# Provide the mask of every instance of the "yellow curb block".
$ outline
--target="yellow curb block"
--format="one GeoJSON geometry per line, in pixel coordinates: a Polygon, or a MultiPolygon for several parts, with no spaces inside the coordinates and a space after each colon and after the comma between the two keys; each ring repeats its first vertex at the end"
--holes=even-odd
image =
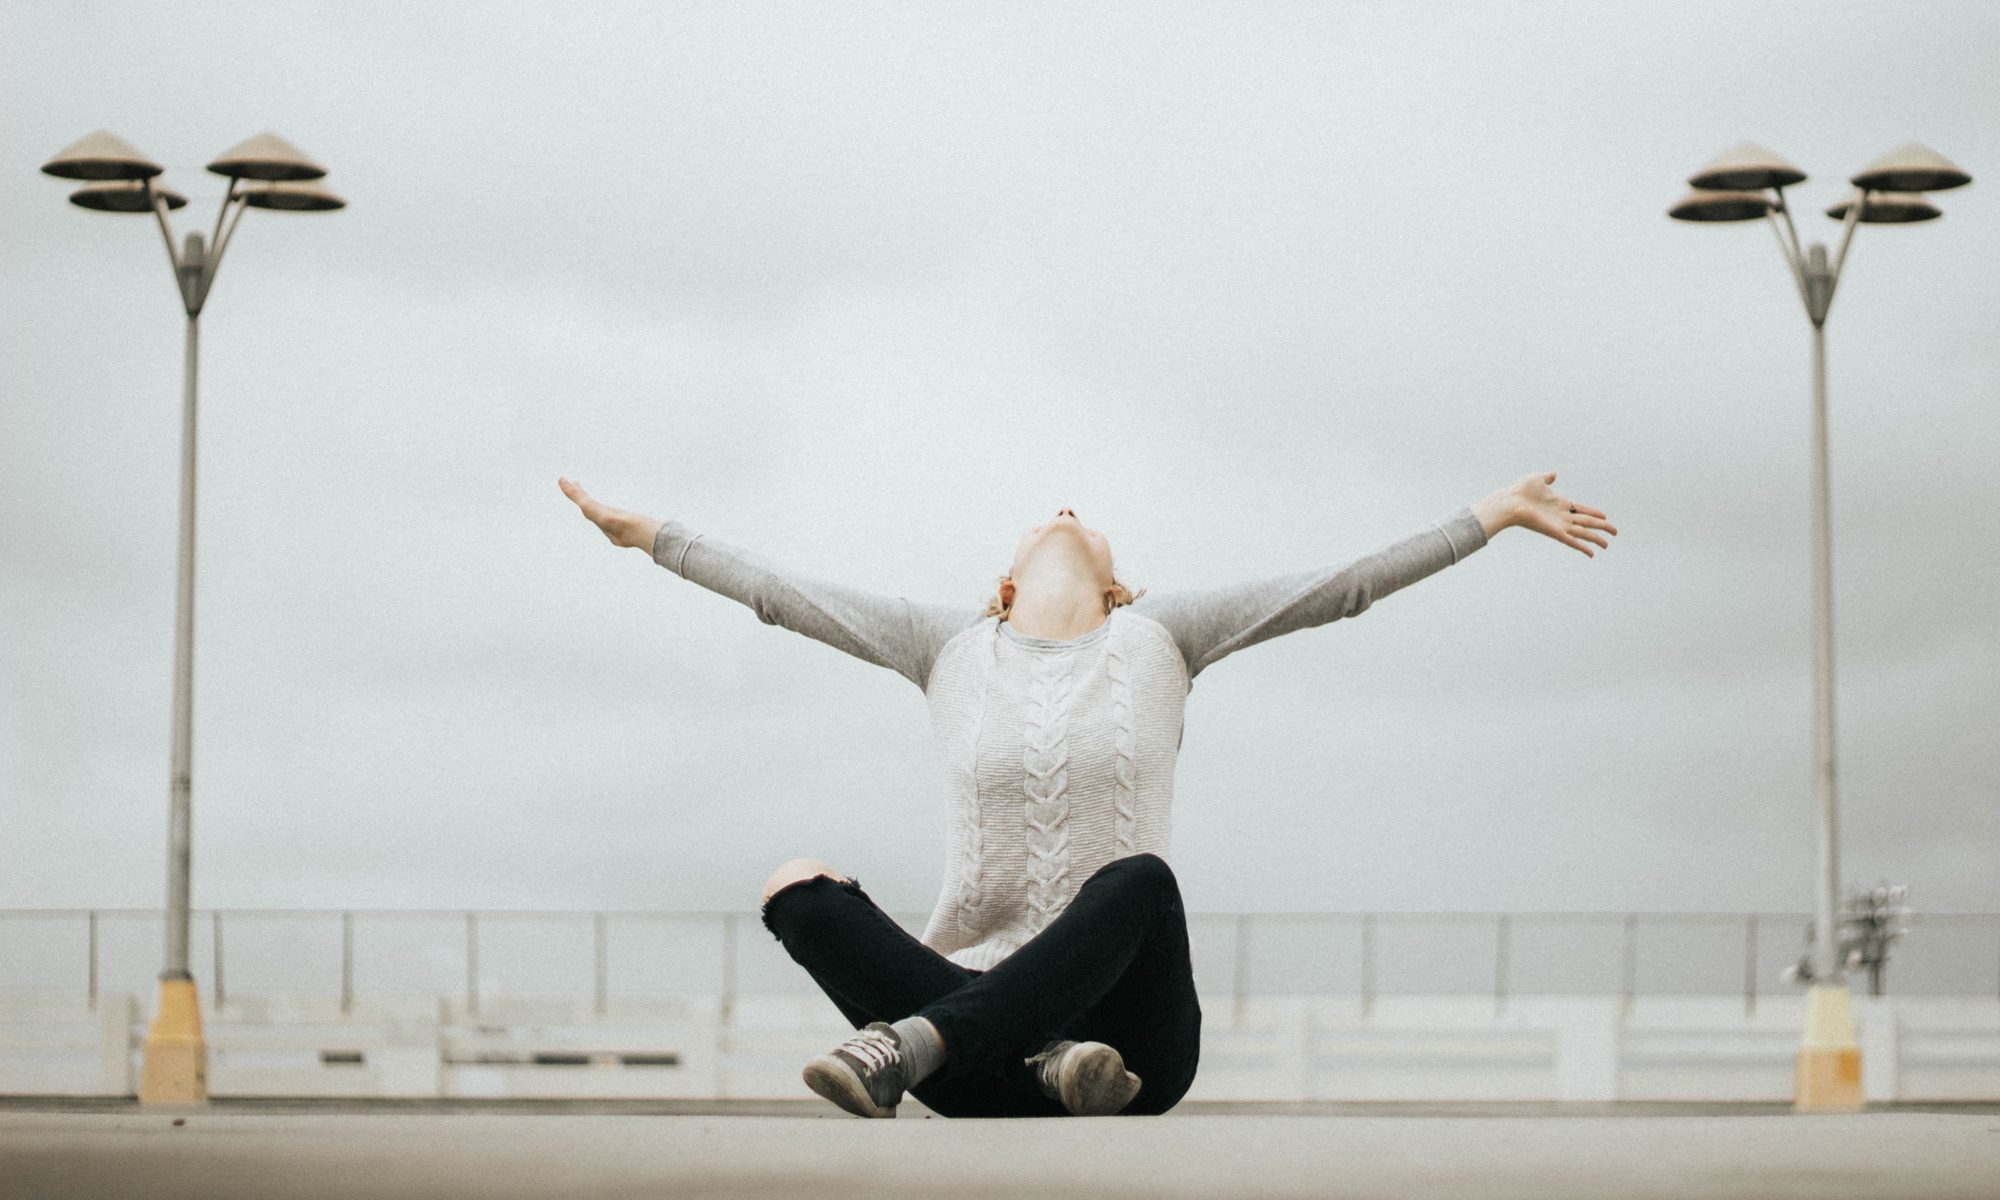
{"type": "Polygon", "coordinates": [[[208,1101],[207,1054],[195,984],[192,980],[161,980],[160,1004],[145,1041],[139,1100],[145,1104],[204,1104],[208,1101]]]}

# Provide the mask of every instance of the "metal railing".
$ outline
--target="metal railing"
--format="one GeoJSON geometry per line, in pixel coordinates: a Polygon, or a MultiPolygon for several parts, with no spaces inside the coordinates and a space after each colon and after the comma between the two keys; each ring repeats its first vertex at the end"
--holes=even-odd
{"type": "MultiPolygon", "coordinates": [[[[457,995],[472,1016],[485,998],[509,997],[586,999],[603,1015],[617,998],[704,994],[717,997],[726,1021],[743,993],[810,993],[814,986],[748,912],[243,908],[196,910],[194,966],[207,968],[208,1003],[220,1009],[235,995],[336,996],[343,1013],[368,996],[457,995]]],[[[1489,996],[1497,1012],[1523,994],[1639,996],[1740,994],[1749,1014],[1763,992],[1790,993],[1779,974],[1801,956],[1811,921],[1803,913],[1197,913],[1188,917],[1196,977],[1205,994],[1231,996],[1240,1012],[1250,996],[1291,992],[1357,996],[1364,1013],[1385,995],[1489,996]]],[[[0,909],[0,993],[83,991],[92,1004],[107,987],[147,995],[158,969],[159,909],[0,909]]],[[[2000,914],[1917,914],[1887,971],[1889,992],[2000,996],[2000,914]]],[[[905,928],[921,929],[922,914],[898,913],[905,928]]]]}

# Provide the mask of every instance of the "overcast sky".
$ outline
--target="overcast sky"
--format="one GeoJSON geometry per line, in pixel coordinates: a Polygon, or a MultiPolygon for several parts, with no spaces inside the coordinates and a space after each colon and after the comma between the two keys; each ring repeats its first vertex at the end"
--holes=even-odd
{"type": "Polygon", "coordinates": [[[1109,536],[1126,582],[1167,592],[1333,564],[1368,552],[1536,469],[1622,530],[1594,560],[1522,530],[1349,621],[1256,646],[1202,675],[1190,699],[1177,788],[1175,861],[1194,909],[1809,909],[1812,895],[1808,328],[1767,229],[1669,222],[1684,176],[1739,139],[1762,141],[1814,176],[1795,193],[1812,238],[1850,173],[1907,139],[1932,144],[1980,180],[1940,197],[1943,222],[1860,231],[1829,327],[1840,761],[1847,876],[1908,882],[1921,909],[2000,908],[2000,570],[1993,527],[2000,496],[2000,9],[1981,3],[1054,5],[127,3],[7,0],[0,25],[0,904],[156,905],[164,887],[182,322],[156,230],[73,208],[38,165],[78,136],[109,127],[163,163],[204,229],[223,188],[201,165],[242,138],[272,128],[321,159],[350,208],[326,217],[249,213],[203,317],[193,888],[196,905],[746,908],[778,861],[825,857],[895,910],[928,909],[942,877],[946,793],[919,690],[605,544],[554,487],[566,472],[611,502],[674,518],[808,572],[920,599],[980,604],[1023,529],[1065,504],[1109,536]]]}

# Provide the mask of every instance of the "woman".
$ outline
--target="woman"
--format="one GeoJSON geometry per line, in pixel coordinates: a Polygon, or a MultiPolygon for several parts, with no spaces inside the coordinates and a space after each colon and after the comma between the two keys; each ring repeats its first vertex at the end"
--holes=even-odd
{"type": "Polygon", "coordinates": [[[646,549],[661,567],[748,606],[760,617],[897,672],[924,690],[952,792],[944,889],[920,941],[875,907],[855,879],[810,858],[782,864],[763,887],[763,921],[860,1032],[805,1066],[806,1084],[850,1113],[890,1118],[906,1090],[943,1116],[1163,1114],[1183,1097],[1195,1077],[1201,1024],[1179,891],[1168,862],[1172,788],[1185,700],[1194,677],[1227,655],[1275,636],[1361,613],[1374,601],[1464,558],[1508,526],[1527,527],[1591,556],[1616,530],[1600,512],[1554,493],[1550,472],[1533,474],[1375,553],[1341,566],[1204,591],[1148,596],[1118,582],[1108,542],[1066,507],[1024,535],[984,612],[886,597],[785,571],[750,552],[668,522],[605,506],[565,478],[560,488],[616,546],[646,549]]]}

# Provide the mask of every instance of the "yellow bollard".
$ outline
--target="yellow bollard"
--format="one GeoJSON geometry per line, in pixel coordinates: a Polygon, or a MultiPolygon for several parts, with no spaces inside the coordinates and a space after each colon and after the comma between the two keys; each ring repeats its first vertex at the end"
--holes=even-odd
{"type": "Polygon", "coordinates": [[[207,1055],[195,982],[191,979],[162,979],[159,1006],[145,1041],[139,1099],[143,1104],[198,1105],[208,1102],[207,1055]]]}
{"type": "Polygon", "coordinates": [[[1804,1038],[1796,1059],[1794,1112],[1854,1112],[1864,1107],[1860,1050],[1852,1019],[1849,988],[1844,984],[1814,984],[1808,989],[1804,1038]]]}

